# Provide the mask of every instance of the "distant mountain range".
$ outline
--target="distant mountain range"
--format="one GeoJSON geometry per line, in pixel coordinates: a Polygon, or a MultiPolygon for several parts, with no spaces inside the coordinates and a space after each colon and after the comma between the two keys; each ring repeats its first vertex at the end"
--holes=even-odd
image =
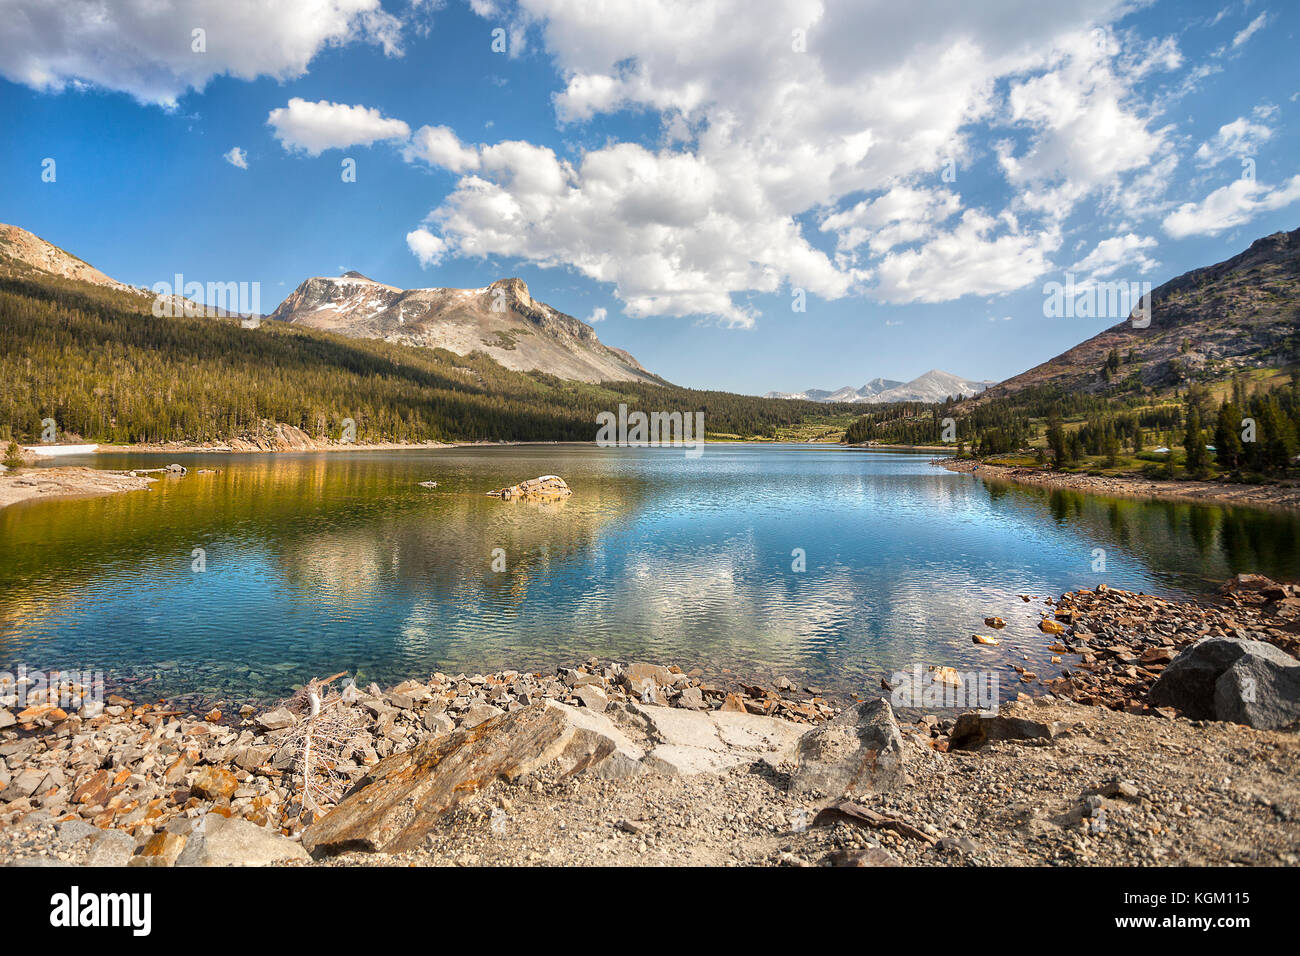
{"type": "Polygon", "coordinates": [[[911,381],[904,382],[880,378],[873,379],[858,389],[848,386],[835,390],[810,389],[796,393],[773,391],[763,397],[806,400],[827,403],[846,403],[879,404],[894,402],[941,402],[950,397],[961,395],[970,398],[996,383],[992,381],[969,380],[938,369],[932,369],[911,381]]]}

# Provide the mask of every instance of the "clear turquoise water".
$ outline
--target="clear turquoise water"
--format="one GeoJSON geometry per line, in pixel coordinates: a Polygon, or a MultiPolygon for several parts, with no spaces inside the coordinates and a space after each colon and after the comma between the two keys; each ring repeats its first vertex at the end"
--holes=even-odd
{"type": "Polygon", "coordinates": [[[760,679],[780,673],[842,691],[877,686],[880,676],[917,664],[1004,668],[1028,658],[1043,676],[1053,672],[1035,608],[1016,595],[1046,596],[1097,583],[1176,596],[1206,595],[1238,570],[1300,578],[1300,519],[1285,514],[1177,503],[1151,503],[998,485],[932,467],[927,457],[814,446],[710,446],[698,460],[672,449],[601,449],[585,446],[504,446],[421,451],[241,456],[93,456],[97,468],[155,467],[176,459],[191,468],[188,477],[159,481],[150,491],[97,498],[23,503],[0,511],[0,667],[96,668],[160,695],[247,698],[278,697],[312,676],[347,671],[383,684],[432,672],[548,667],[587,658],[648,659],[760,679]],[[498,501],[483,492],[546,472],[564,476],[576,494],[552,506],[498,501]],[[994,613],[1010,622],[1000,649],[976,648],[970,639],[994,613]],[[192,571],[196,547],[206,554],[206,571],[192,571]],[[1105,550],[1106,572],[1093,571],[1097,548],[1105,550]],[[795,549],[805,552],[806,571],[793,571],[795,549]],[[507,570],[491,568],[499,547],[507,570]]]}

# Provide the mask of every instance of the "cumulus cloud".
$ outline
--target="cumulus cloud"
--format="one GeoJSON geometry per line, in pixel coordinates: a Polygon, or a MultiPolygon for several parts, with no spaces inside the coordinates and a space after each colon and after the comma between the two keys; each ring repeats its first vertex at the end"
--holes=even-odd
{"type": "Polygon", "coordinates": [[[1300,174],[1274,188],[1269,188],[1253,179],[1244,177],[1214,191],[1201,201],[1184,203],[1166,217],[1162,224],[1166,233],[1175,238],[1197,235],[1215,235],[1229,229],[1246,223],[1262,212],[1277,210],[1300,200],[1300,174]]]}
{"type": "Polygon", "coordinates": [[[1158,267],[1159,263],[1148,256],[1145,251],[1157,248],[1157,240],[1151,236],[1139,236],[1132,233],[1103,240],[1086,256],[1071,267],[1071,271],[1086,274],[1090,277],[1101,278],[1112,274],[1122,267],[1127,267],[1138,274],[1145,274],[1158,267]]]}
{"type": "Polygon", "coordinates": [[[406,162],[422,161],[430,165],[444,168],[454,173],[459,173],[478,168],[479,158],[477,149],[463,145],[453,131],[445,126],[430,127],[426,125],[417,130],[411,141],[402,151],[406,162]]]}
{"type": "Polygon", "coordinates": [[[379,110],[359,105],[348,105],[326,101],[311,102],[296,97],[289,100],[288,106],[270,111],[267,121],[284,147],[289,150],[302,150],[314,156],[328,149],[371,144],[379,140],[406,139],[410,134],[409,126],[401,120],[383,117],[379,110]]]}
{"type": "Polygon", "coordinates": [[[447,245],[443,240],[424,227],[410,232],[405,236],[408,247],[417,258],[422,267],[439,264],[447,250],[447,245]]]}
{"type": "Polygon", "coordinates": [[[751,215],[751,205],[760,200],[752,183],[728,178],[693,153],[654,152],[627,142],[587,153],[577,166],[557,157],[552,150],[518,140],[480,148],[478,172],[461,178],[451,195],[429,218],[456,254],[468,256],[499,255],[526,259],[544,267],[567,266],[596,281],[613,283],[630,316],[710,314],[735,327],[752,325],[753,311],[732,301],[734,290],[779,291],[783,281],[830,298],[846,295],[857,273],[837,268],[824,253],[809,245],[791,216],[751,215]]]}
{"type": "Polygon", "coordinates": [[[1139,181],[1130,175],[1149,169],[1174,150],[1166,129],[1155,128],[1142,104],[1134,102],[1133,81],[1154,67],[1171,68],[1181,61],[1167,52],[1164,61],[1129,62],[1119,54],[1116,39],[1108,32],[1077,33],[1059,40],[1045,72],[1012,82],[1007,103],[1010,122],[1031,132],[1027,147],[1018,150],[1010,139],[998,143],[997,156],[1008,181],[1020,189],[1018,205],[1064,220],[1085,197],[1097,195],[1118,205],[1152,201],[1165,186],[1161,179],[1139,181]]]}
{"type": "Polygon", "coordinates": [[[248,168],[246,151],[238,146],[234,146],[227,152],[223,154],[223,159],[237,168],[244,169],[248,168]]]}
{"type": "Polygon", "coordinates": [[[607,310],[603,307],[594,307],[592,314],[585,320],[589,324],[594,324],[604,321],[607,317],[607,310]]]}
{"type": "Polygon", "coordinates": [[[316,54],[326,46],[358,42],[378,43],[388,55],[400,55],[400,22],[381,8],[380,0],[278,0],[274,4],[225,0],[30,0],[4,0],[4,29],[0,31],[0,76],[40,90],[58,91],[72,84],[87,84],[130,94],[142,102],[172,107],[186,90],[202,90],[213,77],[225,74],[248,80],[265,75],[284,81],[303,75],[316,54]]]}
{"type": "Polygon", "coordinates": [[[875,199],[864,200],[845,210],[825,217],[820,229],[837,233],[839,249],[854,249],[868,242],[872,253],[883,254],[897,245],[916,241],[933,233],[935,226],[961,210],[960,196],[948,189],[896,185],[875,199]]]}
{"type": "Polygon", "coordinates": [[[953,300],[969,294],[986,295],[1005,293],[1027,285],[1052,267],[1048,256],[1060,246],[1060,232],[1051,229],[1034,232],[1020,231],[1014,218],[1008,214],[995,219],[976,210],[967,210],[956,227],[918,247],[887,255],[877,266],[878,284],[873,291],[882,300],[893,303],[933,303],[953,300]]]}
{"type": "Polygon", "coordinates": [[[887,301],[940,301],[972,293],[995,294],[1019,288],[1050,268],[1065,216],[1090,196],[1125,212],[1149,213],[1177,161],[1168,135],[1135,88],[1152,71],[1174,69],[1183,59],[1171,37],[1142,41],[1097,28],[1129,9],[1124,0],[1071,0],[1051,7],[1028,0],[944,4],[942,14],[920,18],[886,0],[779,0],[760,18],[741,0],[701,0],[685,12],[669,0],[634,0],[633,9],[547,0],[520,0],[491,14],[532,24],[564,80],[553,102],[561,124],[580,124],[624,110],[649,111],[663,124],[658,148],[613,141],[569,161],[528,142],[464,145],[451,129],[428,126],[407,149],[407,157],[461,174],[455,190],[425,218],[457,255],[520,257],[545,267],[567,267],[612,286],[630,315],[712,314],[731,326],[753,324],[746,296],[796,287],[827,299],[868,292],[887,301]],[[972,138],[979,126],[1007,128],[998,168],[1022,198],[1002,209],[963,209],[962,195],[939,179],[944,165],[964,168],[977,154],[972,138]],[[817,230],[834,241],[834,254],[822,251],[817,230]]]}

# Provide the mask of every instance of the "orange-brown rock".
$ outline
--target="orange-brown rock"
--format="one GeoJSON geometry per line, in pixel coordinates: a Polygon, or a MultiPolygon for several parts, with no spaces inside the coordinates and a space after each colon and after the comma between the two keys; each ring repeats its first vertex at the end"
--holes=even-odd
{"type": "Polygon", "coordinates": [[[636,773],[642,753],[605,717],[548,699],[443,736],[427,738],[411,750],[383,759],[363,778],[348,797],[303,832],[303,846],[314,854],[333,854],[350,850],[397,853],[418,847],[446,810],[497,778],[511,779],[546,766],[568,775],[596,767],[608,774],[636,773]]]}

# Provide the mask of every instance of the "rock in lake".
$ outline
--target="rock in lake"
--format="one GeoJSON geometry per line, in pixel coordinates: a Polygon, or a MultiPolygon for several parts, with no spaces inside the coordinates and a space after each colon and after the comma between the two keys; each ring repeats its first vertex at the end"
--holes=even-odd
{"type": "Polygon", "coordinates": [[[566,497],[572,494],[571,490],[563,479],[555,475],[544,475],[509,487],[487,492],[489,496],[498,497],[504,500],[521,499],[546,500],[566,497]]]}

